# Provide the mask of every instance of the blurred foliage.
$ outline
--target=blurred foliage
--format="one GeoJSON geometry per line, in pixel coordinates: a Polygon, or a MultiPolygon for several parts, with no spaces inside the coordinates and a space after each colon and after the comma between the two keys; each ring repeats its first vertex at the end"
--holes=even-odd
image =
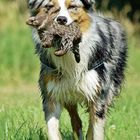
{"type": "Polygon", "coordinates": [[[101,9],[108,10],[114,13],[117,12],[117,14],[123,13],[125,17],[126,15],[130,20],[131,21],[134,23],[139,22],[140,24],[140,0],[96,0],[97,5],[97,9],[101,9]]]}
{"type": "MultiPolygon", "coordinates": [[[[115,16],[118,14],[123,13],[124,15],[122,16],[126,16],[131,22],[135,23],[139,22],[140,24],[140,0],[96,0],[96,8],[98,9],[102,9],[110,11],[114,14],[115,14],[115,16]]],[[[16,2],[18,6],[19,13],[25,13],[27,9],[27,0],[2,0],[0,1],[7,2],[16,2]]]]}
{"type": "Polygon", "coordinates": [[[39,62],[37,56],[35,55],[34,46],[32,40],[31,32],[30,28],[26,25],[25,21],[29,15],[27,15],[27,9],[25,1],[22,0],[19,0],[19,2],[12,0],[14,1],[7,1],[3,0],[3,1],[0,0],[0,39],[0,58],[1,62],[0,67],[0,75],[1,73],[0,80],[0,86],[2,85],[13,84],[28,83],[26,82],[31,83],[36,80],[37,82],[39,70],[39,62]],[[22,1],[24,2],[23,7],[22,7],[22,1]],[[23,8],[24,9],[19,8],[21,7],[23,8]]]}
{"type": "MultiPolygon", "coordinates": [[[[0,1],[6,5],[7,4],[13,3],[11,4],[16,3],[18,9],[18,13],[21,14],[25,13],[27,10],[27,0],[0,0],[0,1]]],[[[5,5],[5,7],[6,7],[6,6],[5,5]]]]}

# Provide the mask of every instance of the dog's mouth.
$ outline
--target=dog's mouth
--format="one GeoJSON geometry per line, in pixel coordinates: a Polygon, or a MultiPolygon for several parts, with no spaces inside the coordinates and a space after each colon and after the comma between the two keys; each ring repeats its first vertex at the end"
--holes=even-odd
{"type": "Polygon", "coordinates": [[[79,47],[78,48],[80,41],[81,43],[81,37],[76,39],[75,41],[73,38],[73,42],[71,39],[71,41],[69,40],[70,38],[69,39],[70,35],[67,39],[67,37],[65,38],[62,36],[58,34],[54,35],[55,34],[50,35],[49,33],[49,39],[47,36],[47,40],[44,34],[46,33],[44,32],[48,32],[43,30],[38,32],[42,32],[38,34],[40,34],[40,38],[42,41],[41,40],[42,44],[42,47],[46,48],[50,48],[51,47],[55,48],[54,55],[58,56],[59,57],[63,56],[64,55],[69,51],[72,51],[75,57],[76,62],[78,63],[80,62],[79,47]]]}
{"type": "Polygon", "coordinates": [[[53,47],[56,48],[55,52],[54,53],[55,55],[60,57],[61,56],[65,55],[68,51],[72,51],[74,55],[76,62],[79,63],[80,61],[79,46],[78,48],[80,41],[81,43],[81,38],[80,38],[76,40],[75,40],[68,45],[73,46],[77,47],[76,48],[75,50],[73,47],[66,46],[68,47],[64,46],[65,44],[61,43],[64,41],[62,41],[62,37],[61,37],[57,35],[56,35],[53,40],[52,43],[53,47]]]}
{"type": "MultiPolygon", "coordinates": [[[[46,31],[39,31],[40,37],[40,39],[42,43],[42,47],[45,48],[51,48],[51,47],[55,48],[54,54],[57,56],[62,56],[66,54],[66,53],[72,49],[71,47],[67,46],[68,47],[64,46],[68,43],[65,43],[68,41],[66,40],[64,44],[64,38],[62,42],[62,36],[57,34],[58,35],[50,35],[50,33],[48,38],[47,36],[47,40],[45,36],[46,32],[45,34],[46,31]]],[[[70,46],[73,46],[73,42],[72,45],[70,46]]]]}
{"type": "Polygon", "coordinates": [[[69,49],[63,46],[62,41],[62,37],[58,36],[60,35],[55,35],[52,41],[52,46],[56,49],[54,53],[56,56],[62,56],[66,54],[69,50],[69,49]]]}

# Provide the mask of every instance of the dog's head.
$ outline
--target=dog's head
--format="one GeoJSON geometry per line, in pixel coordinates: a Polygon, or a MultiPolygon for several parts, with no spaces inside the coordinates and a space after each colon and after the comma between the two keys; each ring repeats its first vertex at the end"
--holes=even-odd
{"type": "Polygon", "coordinates": [[[54,20],[54,22],[57,22],[58,24],[69,25],[73,22],[77,22],[78,23],[80,27],[82,32],[86,31],[89,28],[91,20],[90,19],[89,12],[93,11],[92,10],[93,4],[94,4],[94,0],[29,0],[29,8],[32,10],[30,11],[36,13],[38,12],[40,8],[44,7],[48,10],[51,10],[51,8],[55,8],[55,7],[59,8],[59,9],[54,20]]]}

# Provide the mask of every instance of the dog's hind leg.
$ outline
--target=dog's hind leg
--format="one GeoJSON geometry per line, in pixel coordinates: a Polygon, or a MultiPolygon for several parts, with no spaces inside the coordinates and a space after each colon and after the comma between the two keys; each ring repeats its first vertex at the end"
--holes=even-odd
{"type": "Polygon", "coordinates": [[[48,139],[51,140],[61,140],[61,136],[59,130],[59,120],[61,112],[61,105],[58,103],[57,103],[54,101],[46,99],[44,99],[43,102],[43,109],[45,114],[45,118],[47,123],[48,135],[48,139]]]}
{"type": "Polygon", "coordinates": [[[89,126],[87,134],[87,140],[104,140],[104,128],[105,122],[104,111],[100,110],[102,111],[97,112],[95,109],[94,105],[92,104],[90,105],[89,114],[89,118],[90,116],[89,122],[89,126]]]}
{"type": "Polygon", "coordinates": [[[73,131],[73,135],[75,140],[82,140],[83,139],[82,128],[82,122],[78,114],[77,109],[77,105],[65,105],[65,107],[69,113],[71,120],[72,127],[73,131]]]}

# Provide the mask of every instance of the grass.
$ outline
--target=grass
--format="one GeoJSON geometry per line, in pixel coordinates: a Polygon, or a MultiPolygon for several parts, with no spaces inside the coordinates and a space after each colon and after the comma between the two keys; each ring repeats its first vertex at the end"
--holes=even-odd
{"type": "MultiPolygon", "coordinates": [[[[8,14],[5,9],[4,4],[0,1],[0,18],[1,16],[0,25],[0,58],[1,62],[0,67],[0,140],[43,140],[47,139],[46,129],[46,125],[44,119],[44,115],[42,110],[41,99],[37,86],[37,82],[39,70],[39,62],[36,55],[34,53],[34,49],[33,44],[31,38],[31,33],[29,29],[25,24],[25,20],[27,16],[17,16],[18,8],[14,3],[10,3],[9,7],[12,12],[8,14]]],[[[110,115],[108,117],[106,127],[106,131],[105,136],[106,140],[140,140],[140,95],[140,67],[139,63],[140,55],[140,46],[139,48],[140,41],[134,36],[130,36],[128,40],[129,48],[129,52],[128,67],[126,73],[126,82],[121,95],[115,102],[115,107],[111,109],[110,115]]],[[[69,118],[68,113],[64,110],[61,117],[61,132],[63,136],[64,140],[72,140],[72,131],[69,118]]],[[[83,121],[83,129],[84,135],[86,134],[88,118],[88,115],[84,113],[84,110],[80,108],[80,115],[83,121]]]]}

